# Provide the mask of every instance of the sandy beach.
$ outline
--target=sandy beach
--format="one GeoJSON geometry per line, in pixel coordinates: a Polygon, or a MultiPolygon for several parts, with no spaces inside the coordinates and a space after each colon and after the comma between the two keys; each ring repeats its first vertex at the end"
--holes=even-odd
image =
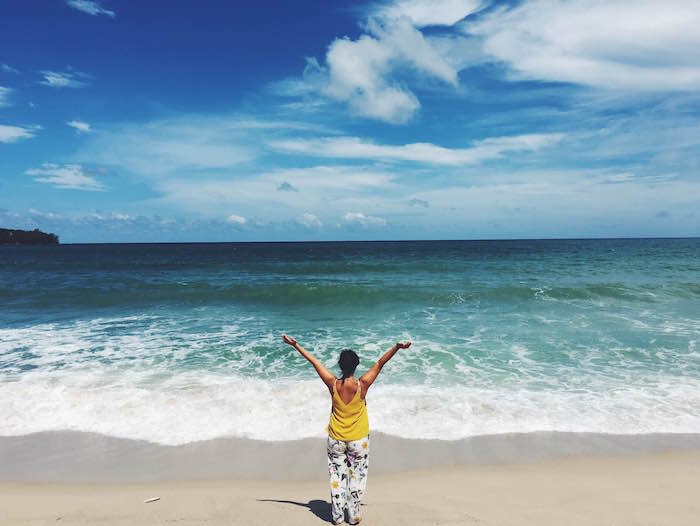
{"type": "MultiPolygon", "coordinates": [[[[700,512],[697,494],[700,478],[700,440],[697,435],[642,435],[634,437],[585,434],[549,433],[486,437],[450,442],[403,440],[381,435],[376,437],[364,511],[364,524],[594,525],[695,525],[700,512]],[[413,459],[415,469],[408,469],[407,461],[413,459]]],[[[228,524],[324,524],[330,520],[322,444],[320,439],[277,443],[235,440],[211,441],[177,447],[166,447],[81,433],[43,433],[32,436],[0,439],[0,451],[3,461],[0,471],[0,523],[9,525],[30,524],[228,524]],[[286,467],[281,473],[270,468],[280,462],[286,467]],[[143,502],[153,496],[161,499],[151,503],[143,502]]]]}

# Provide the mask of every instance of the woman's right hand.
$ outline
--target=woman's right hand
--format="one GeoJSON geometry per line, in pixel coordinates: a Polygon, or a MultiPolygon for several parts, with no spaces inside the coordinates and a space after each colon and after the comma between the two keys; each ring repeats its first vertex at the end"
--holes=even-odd
{"type": "Polygon", "coordinates": [[[396,345],[398,349],[405,349],[409,348],[412,344],[412,342],[410,341],[406,341],[404,342],[397,342],[396,345]]]}
{"type": "Polygon", "coordinates": [[[282,336],[283,341],[287,344],[292,346],[296,346],[297,345],[297,341],[293,338],[284,334],[282,336]]]}

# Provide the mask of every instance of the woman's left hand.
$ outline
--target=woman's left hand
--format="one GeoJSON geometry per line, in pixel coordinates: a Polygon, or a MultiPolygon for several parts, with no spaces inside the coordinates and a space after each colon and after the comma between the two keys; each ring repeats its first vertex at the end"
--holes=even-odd
{"type": "Polygon", "coordinates": [[[282,336],[283,341],[287,344],[292,346],[296,346],[297,345],[297,341],[293,338],[284,334],[282,336]]]}

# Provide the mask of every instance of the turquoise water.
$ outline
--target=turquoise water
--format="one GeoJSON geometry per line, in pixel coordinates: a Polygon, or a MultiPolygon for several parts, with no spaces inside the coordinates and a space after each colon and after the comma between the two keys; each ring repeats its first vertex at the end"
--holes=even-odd
{"type": "Polygon", "coordinates": [[[360,354],[362,371],[399,338],[415,342],[388,365],[368,397],[371,428],[406,437],[455,438],[489,433],[546,430],[628,433],[700,431],[700,239],[677,240],[600,240],[237,244],[67,245],[52,247],[0,247],[0,435],[17,435],[49,429],[83,430],[172,444],[223,436],[275,439],[322,435],[328,414],[329,396],[311,367],[292,349],[281,344],[280,333],[290,333],[332,368],[340,348],[351,347],[360,354]]]}

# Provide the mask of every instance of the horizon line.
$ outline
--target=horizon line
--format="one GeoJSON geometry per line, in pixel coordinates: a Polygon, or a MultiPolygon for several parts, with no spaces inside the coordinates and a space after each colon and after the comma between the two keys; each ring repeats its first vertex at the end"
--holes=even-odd
{"type": "Polygon", "coordinates": [[[407,243],[416,242],[481,242],[504,241],[585,241],[608,240],[689,240],[700,239],[700,234],[690,236],[636,236],[584,237],[547,237],[537,238],[533,237],[513,238],[426,238],[404,239],[370,239],[366,240],[348,239],[318,240],[258,240],[236,241],[126,241],[104,242],[75,242],[59,243],[59,245],[138,245],[191,244],[290,244],[313,243],[398,243],[403,242],[407,243]]]}

